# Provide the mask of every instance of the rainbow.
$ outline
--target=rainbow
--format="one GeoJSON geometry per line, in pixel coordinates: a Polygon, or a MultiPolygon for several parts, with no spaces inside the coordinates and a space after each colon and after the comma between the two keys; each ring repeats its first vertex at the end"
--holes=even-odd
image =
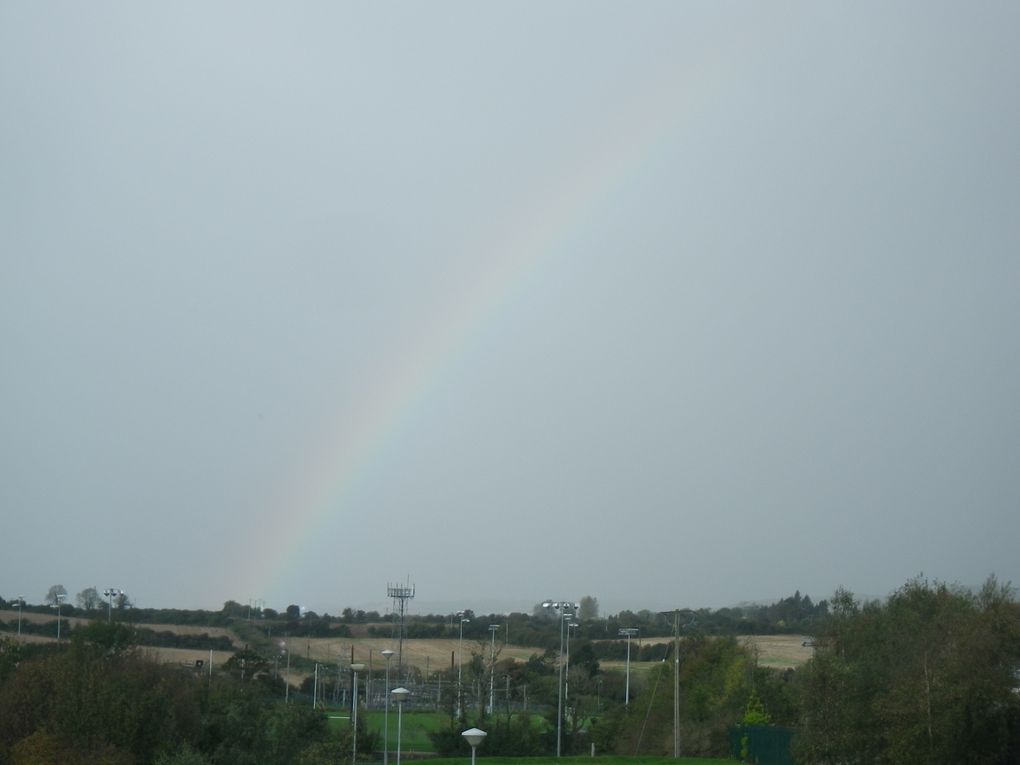
{"type": "Polygon", "coordinates": [[[477,263],[477,273],[465,281],[471,287],[450,300],[393,355],[389,369],[374,382],[372,396],[359,403],[356,414],[346,409],[336,414],[330,442],[319,446],[317,459],[296,477],[297,494],[287,505],[283,521],[273,520],[273,545],[257,544],[271,533],[264,529],[253,530],[261,562],[258,575],[247,580],[246,587],[257,586],[256,592],[283,597],[280,591],[293,567],[324,527],[344,512],[350,494],[387,444],[398,438],[410,415],[425,403],[451,363],[465,353],[494,317],[552,260],[617,190],[626,187],[655,157],[665,143],[681,132],[686,120],[693,119],[718,70],[707,71],[700,56],[697,81],[667,72],[649,83],[632,108],[619,108],[616,119],[596,128],[543,184],[544,193],[534,195],[513,214],[505,216],[507,231],[491,231],[473,250],[482,254],[477,263]]]}

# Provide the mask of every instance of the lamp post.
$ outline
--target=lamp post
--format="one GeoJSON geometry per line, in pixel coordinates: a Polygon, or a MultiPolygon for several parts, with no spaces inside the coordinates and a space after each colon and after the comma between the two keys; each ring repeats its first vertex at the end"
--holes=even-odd
{"type": "Polygon", "coordinates": [[[564,651],[564,621],[569,616],[573,617],[579,607],[577,603],[567,602],[557,602],[547,601],[542,604],[543,608],[549,608],[558,614],[560,622],[560,640],[558,686],[557,738],[557,759],[561,756],[562,725],[563,713],[563,683],[564,667],[563,663],[564,651]]]}
{"type": "MultiPolygon", "coordinates": [[[[385,649],[381,652],[386,661],[385,682],[385,701],[384,724],[384,765],[388,765],[388,717],[390,693],[389,684],[389,677],[390,661],[395,652],[389,649],[385,649]]],[[[399,740],[399,727],[398,729],[398,742],[399,740]]],[[[399,750],[399,742],[398,744],[398,752],[399,750]]]]}
{"type": "Polygon", "coordinates": [[[319,675],[319,668],[322,667],[328,669],[327,665],[325,665],[315,662],[314,679],[312,699],[312,706],[314,710],[317,705],[319,694],[318,687],[319,683],[318,679],[319,675]]]}
{"type": "Polygon", "coordinates": [[[18,596],[16,601],[18,608],[18,636],[21,637],[22,623],[22,608],[25,603],[23,596],[18,596]]]}
{"type": "Polygon", "coordinates": [[[625,706],[629,706],[629,686],[630,664],[630,644],[631,638],[639,632],[639,628],[621,628],[618,634],[622,636],[626,636],[627,642],[626,671],[625,694],[625,706]]]}
{"type": "Polygon", "coordinates": [[[282,641],[278,644],[282,651],[286,653],[286,663],[285,686],[285,704],[289,704],[289,689],[290,685],[289,680],[290,656],[290,652],[285,641],[282,641]]]}
{"type": "Polygon", "coordinates": [[[358,672],[364,669],[364,663],[352,663],[350,667],[353,673],[352,700],[353,704],[352,715],[353,734],[352,739],[352,765],[356,764],[357,744],[357,722],[358,700],[358,672]]]}
{"type": "Polygon", "coordinates": [[[404,702],[410,694],[409,690],[403,687],[399,687],[392,690],[391,693],[398,706],[398,724],[397,747],[397,765],[400,765],[401,757],[401,742],[402,720],[402,707],[404,702]]]}
{"type": "Polygon", "coordinates": [[[464,612],[462,611],[457,613],[460,618],[458,653],[458,685],[457,693],[458,695],[457,708],[458,718],[462,713],[462,657],[463,635],[463,625],[471,621],[463,616],[464,612]]]}
{"type": "Polygon", "coordinates": [[[498,631],[501,625],[497,624],[490,624],[488,628],[491,634],[490,663],[490,686],[489,713],[492,714],[494,710],[494,679],[495,657],[494,643],[496,631],[498,631]]]}
{"type": "Polygon", "coordinates": [[[116,588],[107,588],[103,593],[108,599],[108,623],[112,622],[112,603],[113,597],[122,595],[123,591],[116,588]]]}
{"type": "Polygon", "coordinates": [[[55,603],[57,610],[57,642],[60,643],[61,631],[61,618],[60,609],[62,601],[66,598],[66,594],[59,593],[54,596],[55,603]]]}
{"type": "Polygon", "coordinates": [[[568,622],[566,626],[566,642],[565,665],[564,696],[569,708],[569,672],[570,650],[570,632],[571,628],[578,628],[579,624],[575,622],[568,622]]]}
{"type": "Polygon", "coordinates": [[[484,740],[488,733],[477,728],[472,728],[463,732],[462,735],[469,745],[470,745],[472,753],[471,764],[475,765],[476,759],[476,749],[484,740]]]}

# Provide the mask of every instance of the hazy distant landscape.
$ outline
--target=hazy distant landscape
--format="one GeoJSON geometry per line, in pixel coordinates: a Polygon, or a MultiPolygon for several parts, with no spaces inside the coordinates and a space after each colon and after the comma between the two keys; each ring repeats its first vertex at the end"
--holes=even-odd
{"type": "Polygon", "coordinates": [[[418,755],[463,762],[476,756],[544,763],[594,753],[608,764],[657,765],[684,757],[774,765],[1017,765],[1020,757],[1020,322],[1020,3],[1010,0],[708,2],[640,0],[234,3],[0,2],[0,565],[0,765],[391,765],[397,712],[418,755]]]}
{"type": "Polygon", "coordinates": [[[461,732],[473,726],[488,730],[487,755],[538,757],[559,751],[577,755],[595,746],[602,754],[668,756],[670,748],[695,757],[756,758],[763,763],[829,763],[838,753],[873,751],[875,730],[882,730],[882,751],[927,747],[937,763],[965,758],[1005,765],[1020,751],[1020,609],[1012,587],[991,578],[977,591],[915,577],[884,600],[860,599],[844,589],[817,601],[799,592],[771,603],[719,609],[601,613],[597,597],[537,604],[530,613],[406,614],[397,606],[386,614],[345,608],[340,615],[318,614],[292,603],[279,610],[256,603],[225,602],[220,611],[135,608],[127,593],[109,590],[105,604],[94,587],[70,597],[65,587],[53,585],[44,604],[0,600],[0,762],[73,762],[74,752],[86,752],[84,763],[112,755],[114,763],[241,765],[269,748],[272,763],[324,763],[347,759],[359,737],[359,761],[376,762],[385,754],[386,706],[392,688],[404,686],[408,736],[419,756],[453,756],[465,750],[461,732]],[[265,730],[258,736],[230,722],[243,710],[265,730]],[[138,708],[133,723],[108,693],[138,708]],[[165,731],[153,739],[149,714],[158,716],[165,731]],[[70,709],[89,709],[86,727],[70,709]],[[915,695],[929,698],[933,706],[917,708],[915,695]],[[47,703],[38,704],[36,687],[46,688],[47,703]],[[981,724],[969,722],[974,708],[981,708],[981,724]],[[362,709],[360,727],[353,727],[355,708],[362,709]]]}

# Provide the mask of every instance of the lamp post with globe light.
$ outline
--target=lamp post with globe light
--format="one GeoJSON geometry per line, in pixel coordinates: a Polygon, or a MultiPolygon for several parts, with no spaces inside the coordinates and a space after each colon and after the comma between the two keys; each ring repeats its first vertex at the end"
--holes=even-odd
{"type": "Polygon", "coordinates": [[[458,650],[458,677],[457,700],[457,714],[460,718],[463,708],[462,675],[462,668],[463,664],[462,660],[463,632],[463,625],[470,622],[470,619],[464,617],[464,611],[459,611],[458,616],[460,620],[458,650]]]}
{"type": "Polygon", "coordinates": [[[484,740],[488,733],[477,728],[472,728],[463,732],[462,735],[471,748],[472,756],[471,761],[472,765],[475,765],[476,759],[476,749],[484,740]]]}
{"type": "Polygon", "coordinates": [[[398,706],[398,721],[397,744],[397,755],[396,764],[400,765],[401,759],[401,743],[402,721],[402,707],[404,702],[410,694],[409,689],[402,687],[398,687],[391,691],[394,700],[398,706]]]}
{"type": "Polygon", "coordinates": [[[388,765],[388,717],[390,693],[389,682],[390,661],[395,652],[390,649],[384,649],[381,653],[386,660],[385,685],[385,701],[384,724],[384,765],[388,765]]]}

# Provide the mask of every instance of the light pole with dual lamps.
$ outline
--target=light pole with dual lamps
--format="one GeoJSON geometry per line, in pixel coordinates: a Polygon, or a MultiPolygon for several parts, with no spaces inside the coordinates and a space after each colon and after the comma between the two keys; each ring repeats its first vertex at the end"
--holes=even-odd
{"type": "Polygon", "coordinates": [[[564,623],[567,618],[573,618],[576,614],[579,605],[572,602],[557,602],[547,601],[542,603],[542,607],[551,609],[558,615],[560,622],[560,640],[559,659],[557,725],[557,759],[561,756],[563,709],[564,649],[564,623]]]}
{"type": "MultiPolygon", "coordinates": [[[[384,649],[381,653],[384,657],[386,661],[385,680],[385,701],[384,724],[384,765],[388,765],[388,717],[390,693],[389,682],[390,661],[395,652],[390,649],[384,649]]],[[[399,739],[399,731],[398,733],[398,741],[399,739]]]]}
{"type": "Polygon", "coordinates": [[[112,622],[112,603],[114,596],[118,597],[123,594],[122,590],[115,588],[107,588],[103,594],[108,600],[108,623],[112,622]]]}
{"type": "Polygon", "coordinates": [[[639,628],[621,628],[618,634],[621,636],[626,636],[627,642],[626,669],[625,694],[625,706],[629,706],[629,686],[630,664],[630,644],[631,638],[639,632],[639,628]]]}
{"type": "Polygon", "coordinates": [[[401,743],[402,721],[402,707],[404,702],[410,694],[409,689],[402,687],[398,687],[391,691],[394,700],[398,706],[398,721],[397,744],[397,755],[396,764],[400,765],[401,759],[401,743]]]}

